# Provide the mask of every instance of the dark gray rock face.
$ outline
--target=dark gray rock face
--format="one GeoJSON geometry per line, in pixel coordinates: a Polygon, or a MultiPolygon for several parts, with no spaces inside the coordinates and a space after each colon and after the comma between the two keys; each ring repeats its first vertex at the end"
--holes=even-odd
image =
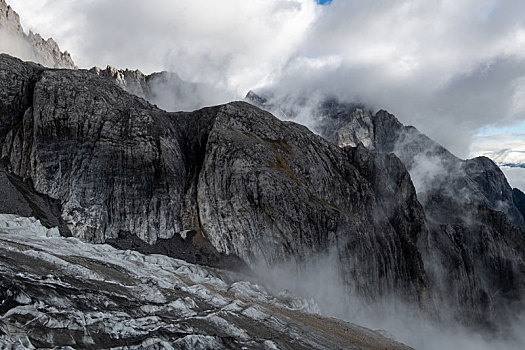
{"type": "MultiPolygon", "coordinates": [[[[152,108],[145,101],[133,98],[110,82],[85,72],[44,71],[33,87],[31,98],[32,105],[23,116],[14,122],[2,143],[2,154],[9,162],[12,172],[23,179],[31,179],[36,190],[60,201],[63,205],[62,216],[76,236],[101,243],[107,238],[116,238],[121,231],[142,232],[140,236],[143,240],[151,242],[156,240],[162,227],[161,237],[168,238],[181,229],[181,203],[170,198],[183,196],[184,176],[185,169],[177,137],[170,137],[178,132],[175,125],[168,127],[162,125],[164,112],[152,108]],[[127,193],[137,193],[137,197],[128,197],[127,193]],[[169,163],[164,157],[170,157],[169,163]]],[[[2,60],[3,64],[12,65],[14,60],[2,60]]],[[[6,98],[5,103],[12,104],[10,100],[6,98]]]]}
{"type": "MultiPolygon", "coordinates": [[[[270,114],[245,103],[233,103],[189,113],[167,113],[124,91],[110,81],[86,71],[44,70],[35,76],[30,69],[25,76],[16,75],[22,62],[2,55],[0,68],[8,73],[1,86],[12,86],[17,79],[23,84],[34,83],[26,105],[18,107],[17,118],[10,118],[1,139],[2,155],[15,175],[32,182],[37,191],[59,201],[62,206],[61,216],[74,236],[94,243],[134,235],[151,244],[161,239],[169,239],[185,230],[196,230],[201,240],[208,240],[220,253],[237,255],[249,264],[272,264],[289,260],[304,261],[314,254],[335,248],[341,263],[341,277],[359,291],[371,297],[395,291],[417,301],[426,296],[426,277],[415,244],[416,237],[407,237],[406,232],[397,232],[380,203],[380,194],[352,163],[350,154],[296,124],[281,122],[270,114]]],[[[21,97],[18,89],[5,89],[11,93],[2,101],[6,108],[14,109],[21,97]]]]}
{"type": "Polygon", "coordinates": [[[512,314],[512,308],[523,304],[525,285],[525,253],[516,247],[524,246],[525,238],[523,227],[525,221],[513,198],[513,192],[501,170],[492,161],[485,157],[461,160],[414,128],[402,126],[393,115],[381,110],[373,117],[375,128],[375,148],[383,153],[394,152],[406,166],[418,191],[418,198],[424,207],[429,236],[423,234],[418,242],[432,290],[450,307],[457,308],[458,304],[461,311],[455,316],[468,324],[485,324],[497,328],[496,323],[512,314]]]}
{"type": "Polygon", "coordinates": [[[221,251],[235,254],[253,264],[262,260],[269,264],[290,260],[301,261],[335,246],[340,261],[343,278],[361,292],[370,296],[380,295],[390,290],[396,290],[419,300],[426,291],[425,277],[420,258],[412,240],[402,240],[403,232],[396,232],[380,204],[381,197],[366,178],[361,175],[346,152],[316,136],[297,124],[281,122],[271,115],[247,104],[230,104],[225,106],[217,118],[209,136],[204,163],[199,179],[198,192],[200,220],[213,245],[221,251]]]}
{"type": "Polygon", "coordinates": [[[25,34],[21,26],[18,14],[7,4],[5,0],[0,0],[0,52],[7,53],[24,59],[33,61],[52,68],[62,68],[75,69],[76,67],[70,55],[67,51],[62,52],[56,42],[51,38],[45,40],[39,34],[31,32],[25,34]]]}
{"type": "Polygon", "coordinates": [[[237,256],[220,253],[206,240],[202,239],[202,237],[197,231],[187,230],[168,239],[158,239],[155,243],[151,244],[145,242],[133,234],[122,235],[115,239],[107,239],[105,243],[122,250],[133,250],[145,254],[160,254],[183,260],[189,263],[221,268],[235,271],[252,272],[247,264],[237,256]]]}
{"type": "Polygon", "coordinates": [[[21,179],[9,172],[0,163],[0,192],[2,195],[0,198],[0,213],[5,214],[14,214],[26,217],[33,217],[39,220],[45,227],[49,228],[58,227],[60,232],[64,236],[70,236],[71,233],[64,222],[61,217],[61,205],[59,201],[42,194],[35,191],[31,183],[22,181],[21,179]]]}
{"type": "Polygon", "coordinates": [[[394,229],[401,243],[402,254],[410,258],[412,264],[407,273],[421,285],[425,287],[418,302],[420,308],[435,315],[440,315],[434,308],[442,303],[436,297],[436,291],[428,287],[430,282],[428,278],[428,261],[422,253],[426,252],[419,248],[421,242],[425,241],[429,235],[424,210],[419,202],[413,185],[409,175],[403,163],[393,154],[384,154],[368,151],[361,142],[356,148],[348,146],[344,148],[352,163],[369,182],[374,190],[381,210],[382,219],[387,220],[394,229]]]}
{"type": "MultiPolygon", "coordinates": [[[[430,289],[443,308],[458,310],[455,316],[468,324],[483,324],[493,326],[512,312],[509,308],[521,307],[525,293],[525,256],[523,250],[525,240],[523,206],[525,196],[519,190],[511,189],[500,169],[488,158],[482,157],[466,160],[461,160],[413,127],[403,125],[391,114],[383,110],[373,114],[363,106],[327,100],[310,111],[317,121],[316,131],[329,141],[342,147],[360,144],[357,148],[350,147],[347,151],[354,154],[353,164],[359,168],[361,174],[369,174],[368,178],[381,193],[382,203],[388,203],[385,208],[392,208],[391,221],[397,232],[404,232],[407,237],[415,237],[408,232],[418,232],[416,242],[424,263],[430,289]],[[410,178],[405,179],[406,183],[414,184],[418,194],[409,200],[403,189],[407,187],[393,171],[397,167],[392,165],[377,168],[377,164],[393,157],[410,171],[410,178]],[[364,150],[365,146],[380,153],[372,156],[364,150]],[[410,222],[413,227],[400,227],[395,219],[400,219],[403,226],[410,222]],[[373,179],[377,169],[381,169],[382,175],[373,179]],[[396,178],[398,187],[391,187],[396,178]]],[[[276,110],[280,107],[268,104],[267,99],[252,92],[246,98],[261,107],[276,110]]]]}
{"type": "MultiPolygon", "coordinates": [[[[400,158],[409,171],[422,204],[428,196],[437,194],[453,197],[457,205],[475,204],[485,206],[491,209],[504,212],[516,226],[525,226],[525,219],[514,203],[512,191],[503,173],[492,161],[485,157],[466,160],[461,160],[412,126],[405,126],[393,115],[382,109],[374,114],[363,105],[340,102],[334,99],[328,99],[311,108],[310,112],[316,121],[314,130],[325,138],[341,147],[350,146],[354,147],[361,142],[366,148],[385,153],[393,153],[400,158]]],[[[273,99],[281,103],[285,103],[285,107],[273,104],[266,98],[250,91],[246,97],[248,101],[267,110],[283,110],[291,103],[283,99],[273,99]]],[[[284,114],[290,118],[294,117],[293,110],[284,114]]]]}
{"type": "Polygon", "coordinates": [[[251,267],[286,262],[306,263],[317,255],[330,251],[336,255],[338,272],[348,289],[372,299],[393,294],[428,309],[448,303],[466,323],[477,324],[493,320],[512,302],[522,305],[524,271],[523,234],[516,227],[512,213],[518,213],[512,192],[509,197],[501,174],[484,159],[456,163],[452,155],[412,129],[403,126],[391,115],[381,111],[372,117],[363,109],[349,111],[346,116],[359,118],[356,133],[349,126],[342,135],[359,147],[339,147],[292,122],[282,122],[268,113],[246,103],[236,102],[187,113],[168,113],[123,90],[111,80],[88,71],[48,70],[1,54],[0,59],[0,148],[9,173],[60,205],[60,217],[72,234],[89,242],[110,242],[115,246],[188,258],[180,251],[209,255],[206,259],[192,261],[222,266],[221,257],[237,256],[251,267]],[[470,198],[455,198],[453,193],[443,192],[445,183],[432,187],[419,199],[406,167],[413,171],[421,151],[425,156],[443,155],[443,166],[447,171],[457,166],[467,176],[450,175],[450,185],[464,185],[470,198]],[[407,159],[383,152],[389,147],[406,149],[407,159]],[[358,140],[366,134],[375,150],[369,150],[358,140]],[[396,126],[405,132],[396,135],[396,126]],[[510,197],[513,206],[506,206],[510,197]],[[150,251],[145,243],[154,245],[150,251]]]}
{"type": "MultiPolygon", "coordinates": [[[[420,245],[431,288],[448,307],[456,307],[460,305],[462,312],[455,316],[467,324],[482,325],[501,330],[508,326],[509,317],[523,308],[523,297],[525,290],[525,249],[524,231],[515,227],[504,213],[482,207],[462,207],[463,211],[467,216],[450,223],[442,223],[430,222],[429,227],[429,236],[420,245]]],[[[425,206],[426,212],[434,210],[441,212],[443,207],[452,204],[444,198],[434,198],[425,206]]]]}
{"type": "MultiPolygon", "coordinates": [[[[320,135],[341,147],[352,146],[362,143],[365,147],[384,153],[393,153],[400,158],[409,171],[421,201],[425,204],[426,198],[436,195],[453,197],[457,205],[481,205],[497,211],[503,211],[517,227],[525,225],[525,218],[515,205],[512,190],[503,173],[494,162],[485,157],[479,157],[467,160],[461,160],[412,126],[405,126],[393,115],[382,109],[375,114],[360,105],[340,102],[329,98],[311,111],[317,122],[315,129],[320,135]]],[[[267,100],[251,91],[246,99],[266,109],[275,109],[279,107],[268,104],[267,100]]]]}
{"type": "MultiPolygon", "coordinates": [[[[461,160],[439,145],[412,127],[403,127],[396,130],[389,121],[394,117],[381,110],[375,119],[377,124],[381,124],[384,118],[387,122],[385,140],[379,141],[375,145],[383,152],[394,152],[406,165],[412,176],[423,203],[427,197],[435,194],[449,196],[459,205],[481,205],[495,210],[504,212],[516,226],[524,226],[525,220],[513,203],[512,189],[509,185],[503,173],[494,162],[485,157],[478,157],[473,159],[461,160]]],[[[375,137],[381,137],[380,133],[375,137]]]]}
{"type": "Polygon", "coordinates": [[[516,207],[520,212],[525,219],[525,194],[515,187],[513,190],[513,197],[514,203],[516,207]]]}

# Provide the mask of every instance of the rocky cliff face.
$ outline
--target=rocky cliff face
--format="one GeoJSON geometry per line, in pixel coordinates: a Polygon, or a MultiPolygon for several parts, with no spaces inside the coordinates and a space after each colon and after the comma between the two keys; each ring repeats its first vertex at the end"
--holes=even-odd
{"type": "Polygon", "coordinates": [[[512,194],[513,192],[513,197],[514,203],[516,207],[520,212],[525,219],[525,195],[523,192],[518,189],[514,188],[512,194]]]}
{"type": "MultiPolygon", "coordinates": [[[[309,111],[316,121],[315,130],[323,137],[341,147],[352,146],[362,143],[366,148],[385,153],[395,153],[408,169],[417,191],[422,202],[433,195],[447,196],[459,205],[472,205],[485,206],[493,210],[504,212],[517,227],[525,225],[525,219],[514,202],[513,192],[501,170],[488,158],[482,157],[466,160],[461,160],[412,126],[405,126],[393,115],[383,110],[374,114],[362,106],[345,103],[340,103],[336,100],[328,99],[309,111]]],[[[246,99],[266,109],[278,109],[279,107],[269,104],[265,98],[250,92],[246,99]]]]}
{"type": "Polygon", "coordinates": [[[304,261],[313,255],[335,247],[341,264],[341,277],[362,293],[372,296],[396,290],[410,299],[420,300],[426,298],[426,279],[421,260],[415,247],[415,239],[396,229],[380,205],[381,195],[353,165],[349,154],[293,123],[283,123],[271,115],[245,103],[233,103],[189,113],[166,113],[127,93],[108,80],[84,71],[45,70],[3,55],[0,68],[7,73],[1,83],[5,94],[1,107],[6,125],[1,136],[2,155],[12,173],[24,180],[32,182],[36,191],[59,201],[62,206],[61,217],[73,235],[91,242],[103,242],[132,234],[149,243],[171,238],[187,230],[195,230],[221,253],[237,255],[251,265],[272,264],[289,260],[304,261]]]}
{"type": "Polygon", "coordinates": [[[27,35],[21,26],[18,14],[8,5],[5,0],[0,0],[0,51],[27,60],[34,61],[47,67],[75,69],[76,67],[70,55],[67,51],[62,52],[56,42],[51,38],[45,40],[39,34],[31,32],[27,35]]]}
{"type": "Polygon", "coordinates": [[[151,98],[151,92],[147,80],[147,76],[138,70],[120,70],[111,66],[107,66],[105,70],[98,67],[93,67],[90,71],[97,75],[105,77],[115,82],[125,90],[130,93],[145,99],[151,98]]]}
{"type": "MultiPolygon", "coordinates": [[[[393,116],[383,111],[371,117],[365,109],[353,110],[344,115],[360,119],[343,132],[358,147],[339,147],[295,123],[281,121],[270,114],[246,103],[237,102],[186,113],[168,113],[125,91],[108,79],[88,71],[52,70],[0,55],[0,147],[4,164],[14,182],[25,184],[30,192],[57,203],[60,220],[71,234],[89,242],[111,242],[117,246],[147,250],[144,245],[169,243],[171,247],[195,247],[194,254],[215,254],[219,257],[237,257],[253,268],[289,263],[306,266],[318,256],[329,252],[335,256],[337,275],[344,285],[348,296],[356,294],[372,300],[391,295],[433,311],[450,306],[455,316],[468,324],[493,324],[513,305],[515,311],[523,304],[524,280],[524,236],[511,216],[518,211],[511,191],[512,204],[498,212],[495,201],[508,202],[504,178],[485,159],[456,163],[454,157],[422,135],[402,126],[393,116]],[[463,172],[451,175],[450,186],[464,185],[471,200],[442,191],[444,184],[434,187],[419,198],[407,168],[412,172],[418,159],[417,147],[432,155],[440,155],[463,172]],[[406,159],[384,152],[388,147],[406,149],[406,159]],[[367,149],[358,138],[366,134],[374,150],[367,149]],[[395,126],[407,133],[395,134],[395,126]]],[[[182,250],[168,248],[161,252],[177,256],[182,250]]],[[[194,262],[210,263],[210,259],[201,259],[194,262]]]]}
{"type": "MultiPolygon", "coordinates": [[[[378,152],[366,166],[360,166],[364,173],[374,168],[373,164],[388,156],[398,159],[405,165],[410,174],[409,182],[414,183],[418,194],[402,210],[394,211],[393,218],[404,218],[410,215],[404,222],[417,223],[413,229],[419,233],[417,241],[431,288],[439,300],[444,300],[448,307],[462,310],[455,315],[467,323],[484,323],[504,318],[505,313],[511,313],[507,307],[517,301],[522,304],[525,289],[524,262],[524,219],[522,207],[523,196],[519,190],[510,188],[501,170],[489,158],[482,157],[466,160],[461,160],[414,128],[405,126],[385,110],[374,114],[363,106],[339,102],[329,99],[311,109],[312,118],[317,121],[315,128],[323,137],[357,155],[365,148],[378,152]],[[423,209],[415,214],[409,214],[411,209],[418,207],[420,201],[423,209]]],[[[252,92],[246,97],[250,101],[267,109],[278,110],[279,106],[270,104],[267,99],[252,92]]],[[[390,183],[380,182],[394,177],[388,173],[376,186],[380,191],[391,188],[390,183]]],[[[387,207],[399,208],[399,198],[394,198],[387,207]]],[[[389,198],[388,192],[383,197],[389,198]]]]}

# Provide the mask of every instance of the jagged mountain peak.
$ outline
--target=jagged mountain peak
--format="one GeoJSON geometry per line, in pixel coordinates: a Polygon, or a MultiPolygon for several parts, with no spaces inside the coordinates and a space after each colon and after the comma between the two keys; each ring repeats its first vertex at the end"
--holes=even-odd
{"type": "Polygon", "coordinates": [[[95,74],[108,78],[128,92],[145,99],[163,109],[170,111],[192,111],[203,107],[227,102],[232,100],[232,97],[226,92],[207,84],[187,82],[174,72],[161,71],[146,75],[139,70],[119,69],[109,66],[105,70],[94,66],[90,71],[95,74]]]}
{"type": "Polygon", "coordinates": [[[3,0],[0,3],[0,52],[4,52],[23,59],[33,61],[51,68],[60,68],[77,69],[70,55],[67,51],[62,52],[55,40],[51,38],[45,39],[38,34],[31,31],[27,35],[24,31],[20,23],[20,19],[17,13],[3,0]]]}
{"type": "MultiPolygon", "coordinates": [[[[385,153],[395,153],[403,162],[411,174],[414,183],[422,201],[429,198],[428,193],[440,193],[440,195],[455,196],[458,203],[483,205],[495,210],[502,210],[518,226],[525,225],[525,219],[513,203],[512,189],[500,169],[487,157],[462,160],[412,126],[405,126],[392,114],[384,109],[374,113],[361,104],[341,102],[335,98],[327,97],[310,107],[311,123],[313,130],[325,138],[341,147],[350,146],[354,147],[361,143],[367,148],[385,153]]],[[[261,97],[253,92],[246,97],[248,101],[270,111],[277,111],[288,108],[287,98],[261,97]],[[279,107],[282,103],[286,107],[279,107]]],[[[308,96],[302,96],[303,100],[309,101],[308,96]]]]}
{"type": "MultiPolygon", "coordinates": [[[[74,236],[93,242],[112,242],[115,246],[149,250],[129,237],[135,236],[147,244],[158,243],[187,248],[208,258],[195,261],[211,264],[210,256],[237,257],[253,268],[293,261],[300,266],[319,255],[334,252],[335,269],[344,286],[372,300],[390,292],[419,305],[429,312],[445,300],[457,311],[456,317],[476,323],[497,319],[504,311],[495,305],[506,305],[500,298],[515,298],[513,302],[522,302],[518,296],[498,295],[496,290],[521,288],[525,280],[519,270],[523,263],[519,229],[509,221],[518,210],[501,177],[487,160],[458,161],[412,128],[405,128],[388,112],[371,113],[357,106],[347,113],[337,113],[346,122],[366,120],[373,151],[362,145],[339,147],[292,122],[282,122],[271,114],[247,103],[236,102],[185,113],[168,113],[121,89],[110,80],[87,71],[50,70],[1,55],[0,67],[5,73],[0,86],[6,97],[0,104],[2,119],[0,138],[3,159],[14,182],[29,181],[30,189],[60,203],[59,216],[74,236]],[[420,198],[414,187],[413,165],[406,160],[418,161],[419,151],[432,156],[445,155],[443,166],[446,171],[460,167],[420,198]],[[492,238],[483,248],[498,261],[513,257],[515,265],[495,264],[475,258],[484,234],[492,238]],[[400,141],[410,151],[405,158],[383,151],[389,148],[400,150],[400,141]],[[456,198],[444,190],[446,184],[453,191],[463,188],[462,198],[456,198]],[[487,276],[514,275],[514,280],[486,280],[487,276]],[[439,286],[453,285],[456,291],[450,295],[439,286]],[[435,274],[438,268],[448,274],[435,274]]],[[[149,249],[182,258],[180,249],[149,249]]]]}
{"type": "MultiPolygon", "coordinates": [[[[48,68],[1,53],[0,58],[0,294],[0,347],[216,348],[293,349],[371,348],[408,349],[388,337],[326,316],[359,321],[373,328],[394,327],[397,338],[415,345],[413,334],[436,326],[439,348],[444,334],[455,338],[463,328],[488,338],[520,340],[512,324],[522,318],[525,305],[525,194],[509,185],[500,169],[487,157],[462,160],[412,126],[405,126],[391,113],[316,92],[284,94],[268,90],[262,95],[250,90],[244,101],[230,102],[230,96],[210,85],[186,81],[173,72],[145,74],[138,70],[93,67],[89,70],[48,68]]],[[[67,51],[61,52],[56,42],[31,32],[25,35],[16,12],[0,0],[0,48],[7,43],[50,68],[73,63],[67,51]]]]}

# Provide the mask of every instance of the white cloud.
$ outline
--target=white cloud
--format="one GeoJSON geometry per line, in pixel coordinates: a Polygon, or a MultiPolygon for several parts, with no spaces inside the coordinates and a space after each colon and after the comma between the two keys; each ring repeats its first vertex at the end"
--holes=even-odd
{"type": "Polygon", "coordinates": [[[504,167],[506,166],[502,167],[501,168],[501,169],[504,173],[511,187],[520,189],[523,192],[525,192],[525,168],[509,167],[504,167]]]}
{"type": "Polygon", "coordinates": [[[497,134],[495,135],[475,137],[471,147],[470,155],[473,157],[478,156],[486,156],[498,163],[502,164],[506,163],[513,164],[523,164],[525,167],[525,134],[497,134]]]}
{"type": "Polygon", "coordinates": [[[334,0],[330,6],[318,6],[314,0],[224,0],[220,1],[116,0],[111,1],[93,0],[10,0],[11,4],[20,14],[25,26],[57,39],[61,47],[71,52],[77,64],[84,67],[110,65],[140,69],[147,72],[167,69],[178,73],[183,79],[208,83],[220,88],[232,90],[240,97],[250,88],[280,84],[280,91],[309,92],[322,89],[347,100],[358,99],[377,108],[384,108],[396,114],[403,122],[414,125],[460,156],[466,156],[473,136],[478,128],[489,125],[511,124],[524,119],[523,84],[525,77],[525,1],[469,0],[397,0],[334,0]]]}
{"type": "Polygon", "coordinates": [[[514,134],[499,134],[487,136],[476,136],[471,146],[470,157],[481,156],[485,156],[491,159],[499,166],[506,176],[509,183],[512,187],[516,187],[525,192],[525,134],[516,133],[514,134]]]}
{"type": "Polygon", "coordinates": [[[244,92],[253,86],[262,84],[269,76],[280,68],[297,50],[298,45],[304,42],[308,27],[316,18],[318,11],[317,5],[312,0],[232,0],[210,1],[203,0],[181,1],[155,0],[151,1],[129,0],[104,1],[100,0],[85,1],[55,0],[13,0],[9,1],[24,20],[24,25],[38,31],[47,36],[52,36],[71,52],[77,64],[82,67],[113,65],[123,68],[137,68],[147,72],[166,70],[174,71],[186,80],[206,82],[244,92]]]}

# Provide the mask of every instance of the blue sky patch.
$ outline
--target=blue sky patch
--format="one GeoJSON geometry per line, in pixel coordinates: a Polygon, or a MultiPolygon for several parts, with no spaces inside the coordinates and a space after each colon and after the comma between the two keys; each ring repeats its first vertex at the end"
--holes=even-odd
{"type": "Polygon", "coordinates": [[[501,134],[525,134],[525,121],[509,126],[501,127],[489,126],[479,129],[476,136],[491,136],[501,134]]]}
{"type": "Polygon", "coordinates": [[[331,3],[333,1],[331,0],[317,0],[318,4],[323,5],[327,5],[331,3]]]}

